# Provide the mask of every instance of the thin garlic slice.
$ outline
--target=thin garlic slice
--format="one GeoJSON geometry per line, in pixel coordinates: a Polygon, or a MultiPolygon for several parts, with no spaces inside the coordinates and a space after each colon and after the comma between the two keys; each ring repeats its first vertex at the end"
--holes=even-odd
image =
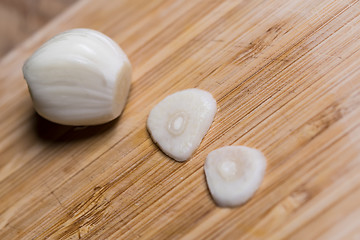
{"type": "Polygon", "coordinates": [[[58,123],[68,125],[92,125],[104,123],[112,120],[120,115],[125,105],[130,88],[131,76],[131,65],[126,55],[114,41],[105,35],[97,31],[89,29],[74,29],[59,34],[51,39],[39,48],[25,63],[23,67],[24,78],[26,79],[35,109],[40,115],[49,120],[58,123]]]}
{"type": "Polygon", "coordinates": [[[221,207],[235,207],[243,204],[250,199],[259,187],[264,177],[266,166],[266,160],[263,154],[259,151],[255,149],[243,146],[226,146],[213,151],[207,156],[204,168],[208,187],[213,198],[217,205],[221,207]]]}
{"type": "Polygon", "coordinates": [[[209,92],[198,89],[189,89],[180,91],[166,97],[152,109],[147,120],[147,127],[153,140],[162,150],[166,154],[177,161],[185,161],[191,157],[194,152],[199,146],[202,140],[212,123],[217,109],[215,100],[209,92]]]}

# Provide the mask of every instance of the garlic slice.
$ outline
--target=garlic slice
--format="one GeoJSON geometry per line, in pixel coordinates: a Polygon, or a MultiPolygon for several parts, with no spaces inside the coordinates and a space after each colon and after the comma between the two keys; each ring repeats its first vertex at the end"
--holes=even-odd
{"type": "Polygon", "coordinates": [[[40,115],[49,120],[58,123],[68,125],[92,125],[105,123],[114,119],[120,115],[126,103],[131,81],[131,65],[126,55],[114,41],[105,35],[97,31],[89,29],[74,29],[59,34],[48,41],[39,48],[25,63],[23,67],[23,73],[28,85],[35,109],[40,115]]]}
{"type": "Polygon", "coordinates": [[[168,96],[158,103],[151,111],[147,120],[147,128],[154,142],[157,143],[163,152],[175,160],[180,162],[185,161],[190,158],[193,153],[197,149],[212,123],[217,109],[215,100],[209,92],[198,89],[188,89],[186,90],[180,91],[168,96]]]}
{"type": "Polygon", "coordinates": [[[259,187],[264,177],[266,166],[266,160],[263,154],[259,151],[255,149],[243,146],[226,146],[213,151],[207,156],[204,167],[208,187],[213,198],[217,205],[221,207],[235,207],[243,204],[250,199],[259,187]]]}

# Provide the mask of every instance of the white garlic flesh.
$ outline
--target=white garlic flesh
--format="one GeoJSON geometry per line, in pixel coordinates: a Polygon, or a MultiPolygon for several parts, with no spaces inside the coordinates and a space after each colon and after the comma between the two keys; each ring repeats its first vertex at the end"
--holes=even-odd
{"type": "Polygon", "coordinates": [[[105,35],[97,31],[89,29],[74,29],[61,33],[51,39],[44,44],[26,61],[23,67],[23,73],[29,89],[33,102],[34,107],[38,114],[49,120],[60,124],[69,125],[94,125],[108,122],[118,117],[121,113],[125,106],[130,88],[131,78],[131,65],[126,55],[118,45],[111,39],[105,35]]]}
{"type": "Polygon", "coordinates": [[[209,153],[206,159],[204,167],[208,187],[213,198],[216,204],[221,207],[234,207],[242,205],[250,199],[259,187],[264,177],[266,166],[266,159],[262,153],[256,149],[243,146],[227,146],[215,150],[209,153]]]}
{"type": "Polygon", "coordinates": [[[199,146],[203,138],[206,134],[212,123],[217,110],[216,101],[210,93],[206,91],[198,89],[186,89],[168,96],[158,103],[151,111],[147,120],[147,128],[154,142],[157,143],[163,152],[175,160],[180,162],[188,160],[199,146]]]}

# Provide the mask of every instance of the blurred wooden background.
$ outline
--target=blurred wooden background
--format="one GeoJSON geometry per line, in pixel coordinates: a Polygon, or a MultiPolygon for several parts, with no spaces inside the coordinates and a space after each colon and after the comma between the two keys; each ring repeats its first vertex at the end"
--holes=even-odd
{"type": "Polygon", "coordinates": [[[18,44],[24,40],[30,35],[72,4],[78,0],[0,0],[0,57],[3,56],[18,44]]]}

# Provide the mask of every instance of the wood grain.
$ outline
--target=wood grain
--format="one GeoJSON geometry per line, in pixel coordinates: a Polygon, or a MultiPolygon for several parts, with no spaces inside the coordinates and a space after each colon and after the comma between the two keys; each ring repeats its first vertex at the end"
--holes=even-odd
{"type": "Polygon", "coordinates": [[[283,239],[360,239],[360,144],[360,23],[360,2],[355,0],[233,1],[148,1],[136,0],[108,1],[82,0],[76,4],[1,60],[0,89],[0,239],[283,239]],[[34,112],[21,69],[24,60],[45,41],[56,33],[74,27],[87,27],[102,31],[121,45],[133,64],[133,80],[128,104],[120,118],[108,124],[84,129],[57,125],[39,118],[34,112]],[[193,87],[201,88],[212,93],[218,103],[218,111],[214,122],[200,147],[187,163],[177,163],[165,156],[151,141],[145,127],[146,118],[152,107],[164,97],[176,91],[193,87]],[[268,157],[268,167],[264,181],[257,193],[245,206],[234,209],[222,209],[215,206],[207,190],[203,170],[204,159],[210,151],[225,145],[245,145],[260,149],[268,157]]]}

